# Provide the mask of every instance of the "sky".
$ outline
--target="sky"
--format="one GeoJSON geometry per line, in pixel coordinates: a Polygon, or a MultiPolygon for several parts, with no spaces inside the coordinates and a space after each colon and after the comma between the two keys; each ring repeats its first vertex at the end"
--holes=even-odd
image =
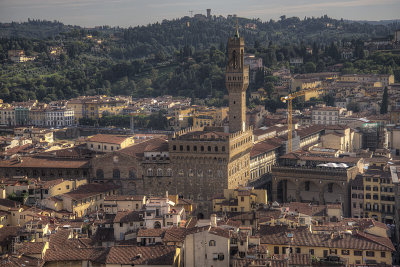
{"type": "Polygon", "coordinates": [[[199,13],[206,14],[206,8],[210,8],[213,15],[221,15],[236,14],[240,17],[253,18],[259,18],[264,21],[272,19],[277,20],[281,15],[301,17],[319,17],[326,14],[330,17],[354,20],[387,20],[400,18],[400,0],[172,0],[40,0],[0,0],[0,22],[9,22],[14,21],[21,22],[33,19],[57,20],[66,24],[77,25],[88,27],[107,25],[127,27],[131,26],[144,25],[167,19],[172,19],[190,15],[190,10],[195,14],[199,13]]]}

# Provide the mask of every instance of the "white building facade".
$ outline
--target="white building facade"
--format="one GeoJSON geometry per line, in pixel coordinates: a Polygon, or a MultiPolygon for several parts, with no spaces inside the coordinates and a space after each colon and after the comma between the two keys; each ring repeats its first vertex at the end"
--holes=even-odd
{"type": "Polygon", "coordinates": [[[46,126],[53,127],[59,127],[72,126],[74,123],[74,111],[73,109],[69,109],[63,108],[59,109],[55,108],[57,109],[49,109],[45,111],[45,122],[46,126]]]}

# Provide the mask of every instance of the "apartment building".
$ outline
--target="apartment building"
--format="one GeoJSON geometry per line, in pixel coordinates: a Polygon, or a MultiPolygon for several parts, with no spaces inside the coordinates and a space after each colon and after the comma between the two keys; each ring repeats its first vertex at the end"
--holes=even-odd
{"type": "Polygon", "coordinates": [[[49,108],[51,109],[46,109],[45,114],[45,125],[51,127],[61,127],[70,126],[74,125],[74,120],[75,122],[74,115],[74,111],[73,109],[63,108],[49,108]]]}
{"type": "Polygon", "coordinates": [[[355,180],[352,181],[351,192],[351,213],[354,217],[365,218],[372,218],[380,222],[383,222],[389,224],[393,223],[395,216],[395,202],[394,185],[392,181],[390,171],[386,169],[370,169],[363,174],[357,175],[355,180]]]}
{"type": "Polygon", "coordinates": [[[235,189],[224,189],[224,195],[213,199],[213,212],[247,212],[255,210],[259,207],[267,204],[267,191],[263,189],[245,188],[239,188],[235,189]]]}

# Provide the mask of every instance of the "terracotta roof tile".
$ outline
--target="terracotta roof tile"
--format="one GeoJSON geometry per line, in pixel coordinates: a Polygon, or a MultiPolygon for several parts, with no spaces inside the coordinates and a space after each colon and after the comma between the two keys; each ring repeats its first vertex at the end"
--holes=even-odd
{"type": "Polygon", "coordinates": [[[294,231],[285,226],[260,226],[261,244],[274,244],[298,246],[304,246],[325,247],[347,249],[355,249],[366,250],[364,249],[387,251],[395,251],[393,246],[388,238],[374,236],[366,233],[360,234],[345,234],[341,237],[337,237],[331,238],[332,235],[320,233],[311,233],[307,227],[299,227],[294,231]],[[293,234],[293,238],[288,237],[289,232],[293,234]]]}
{"type": "Polygon", "coordinates": [[[146,197],[143,195],[113,195],[111,196],[106,196],[105,199],[107,201],[141,201],[146,197]]]}
{"type": "Polygon", "coordinates": [[[250,157],[254,157],[259,155],[276,149],[280,147],[282,145],[271,142],[267,142],[270,140],[266,140],[255,144],[252,148],[251,152],[250,153],[250,157]]]}
{"type": "Polygon", "coordinates": [[[163,241],[164,243],[173,242],[182,242],[185,240],[186,234],[186,230],[185,228],[175,227],[171,227],[166,230],[164,234],[163,241]]]}
{"type": "Polygon", "coordinates": [[[176,250],[174,246],[150,246],[146,247],[130,246],[117,246],[111,248],[109,253],[106,259],[106,264],[135,265],[172,265],[174,261],[175,252],[176,250]]]}
{"type": "Polygon", "coordinates": [[[64,168],[73,169],[82,168],[89,169],[89,160],[72,160],[51,158],[29,157],[21,157],[21,162],[16,159],[6,160],[0,160],[0,167],[5,168],[53,168],[51,169],[58,168],[64,168]]]}
{"type": "Polygon", "coordinates": [[[113,190],[118,189],[119,187],[115,185],[109,183],[105,184],[91,183],[93,184],[86,184],[81,186],[77,189],[70,192],[64,194],[64,196],[66,196],[75,200],[79,200],[80,199],[85,198],[96,195],[102,193],[109,192],[113,190]]]}
{"type": "Polygon", "coordinates": [[[19,202],[7,199],[0,199],[0,206],[4,206],[10,208],[18,207],[21,203],[19,203],[19,202]]]}
{"type": "Polygon", "coordinates": [[[135,222],[144,221],[143,216],[143,212],[137,211],[118,211],[114,219],[114,223],[122,223],[135,222]]]}
{"type": "Polygon", "coordinates": [[[129,138],[131,138],[131,136],[114,135],[104,134],[97,134],[87,139],[87,141],[92,142],[104,143],[115,144],[121,144],[126,140],[129,138]]]}
{"type": "Polygon", "coordinates": [[[106,253],[107,249],[103,248],[69,248],[67,249],[58,247],[54,249],[49,249],[46,251],[45,262],[74,261],[86,261],[88,260],[96,262],[102,262],[101,258],[104,258],[106,253]]]}
{"type": "Polygon", "coordinates": [[[148,229],[139,229],[137,236],[140,237],[162,237],[163,235],[166,230],[164,229],[158,229],[150,228],[148,229]]]}
{"type": "Polygon", "coordinates": [[[43,266],[44,262],[43,260],[28,256],[24,255],[10,255],[7,257],[5,257],[0,260],[0,267],[19,267],[23,266],[28,267],[39,267],[43,266]]]}
{"type": "Polygon", "coordinates": [[[12,238],[17,236],[18,235],[18,231],[22,228],[21,227],[15,226],[6,226],[1,228],[0,229],[0,245],[4,245],[11,244],[11,242],[12,238]]]}
{"type": "Polygon", "coordinates": [[[44,242],[23,242],[20,247],[17,248],[18,253],[26,255],[39,254],[41,254],[43,251],[44,247],[46,243],[44,242]]]}
{"type": "Polygon", "coordinates": [[[230,234],[229,230],[223,229],[224,228],[215,227],[211,227],[209,231],[209,233],[219,236],[227,238],[230,238],[230,234]]]}
{"type": "Polygon", "coordinates": [[[150,139],[140,143],[130,146],[119,151],[117,152],[120,153],[125,154],[134,157],[142,157],[145,151],[146,152],[151,151],[151,149],[154,149],[154,151],[158,151],[160,147],[164,148],[166,143],[167,143],[167,140],[163,138],[153,138],[155,139],[150,139]]]}

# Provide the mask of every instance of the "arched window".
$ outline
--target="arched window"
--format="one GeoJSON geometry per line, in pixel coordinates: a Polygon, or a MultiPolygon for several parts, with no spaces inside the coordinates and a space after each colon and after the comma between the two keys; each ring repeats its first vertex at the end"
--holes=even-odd
{"type": "Polygon", "coordinates": [[[160,229],[161,227],[161,223],[158,221],[157,220],[154,224],[154,228],[156,229],[160,229]]]}
{"type": "Polygon", "coordinates": [[[148,169],[147,172],[147,176],[153,176],[153,170],[152,169],[148,169]]]}
{"type": "Polygon", "coordinates": [[[209,169],[208,172],[208,176],[211,177],[213,176],[213,173],[211,169],[209,169]]]}
{"type": "Polygon", "coordinates": [[[118,169],[114,169],[113,172],[113,179],[120,179],[120,170],[118,169]]]}
{"type": "Polygon", "coordinates": [[[218,152],[218,146],[215,146],[215,152],[218,152]]]}
{"type": "Polygon", "coordinates": [[[208,151],[211,152],[211,146],[208,146],[208,151]]]}
{"type": "Polygon", "coordinates": [[[191,177],[194,176],[194,171],[191,169],[190,168],[188,173],[190,177],[191,175],[191,177]]]}
{"type": "Polygon", "coordinates": [[[167,171],[166,176],[170,176],[168,177],[172,176],[172,169],[168,168],[167,171]]]}
{"type": "Polygon", "coordinates": [[[222,151],[225,152],[225,146],[222,146],[222,151]]]}
{"type": "Polygon", "coordinates": [[[184,170],[182,169],[180,169],[178,174],[180,175],[178,176],[184,176],[184,170]]]}
{"type": "Polygon", "coordinates": [[[96,177],[99,179],[104,179],[104,171],[101,169],[97,169],[96,173],[96,177]]]}
{"type": "Polygon", "coordinates": [[[186,150],[189,151],[190,151],[190,147],[191,146],[187,145],[186,150]]]}
{"type": "Polygon", "coordinates": [[[157,168],[157,176],[163,176],[163,171],[160,167],[158,170],[157,168]]]}
{"type": "Polygon", "coordinates": [[[209,246],[216,246],[216,241],[214,240],[210,240],[209,242],[209,246]]]}
{"type": "Polygon", "coordinates": [[[134,170],[130,170],[129,173],[129,178],[131,179],[135,179],[136,177],[135,171],[134,170]]]}
{"type": "Polygon", "coordinates": [[[203,170],[199,169],[197,171],[197,176],[199,177],[203,177],[203,170]]]}
{"type": "Polygon", "coordinates": [[[175,152],[176,148],[176,145],[173,145],[173,149],[175,152]]]}

